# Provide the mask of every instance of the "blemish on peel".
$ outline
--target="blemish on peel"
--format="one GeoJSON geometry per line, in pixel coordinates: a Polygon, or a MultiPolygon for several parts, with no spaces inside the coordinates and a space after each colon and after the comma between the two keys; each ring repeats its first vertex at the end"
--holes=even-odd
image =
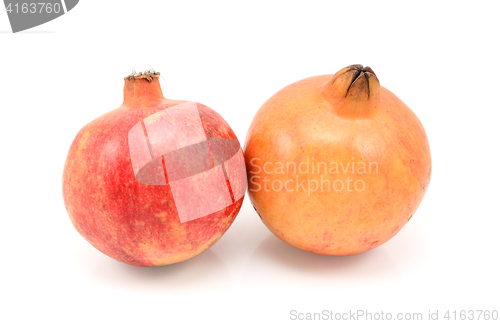
{"type": "Polygon", "coordinates": [[[167,214],[168,216],[167,212],[163,211],[162,212],[155,214],[155,217],[159,218],[162,224],[166,222],[167,214]]]}
{"type": "Polygon", "coordinates": [[[255,207],[255,206],[252,205],[253,208],[256,212],[262,221],[262,217],[255,207]]]}

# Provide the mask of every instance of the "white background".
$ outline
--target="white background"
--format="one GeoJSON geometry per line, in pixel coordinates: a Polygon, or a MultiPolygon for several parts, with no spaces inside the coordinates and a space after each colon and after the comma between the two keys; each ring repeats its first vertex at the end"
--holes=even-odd
{"type": "Polygon", "coordinates": [[[499,2],[418,2],[280,1],[223,2],[82,0],[71,12],[55,20],[19,34],[11,34],[6,12],[0,9],[0,106],[3,124],[0,128],[1,212],[0,322],[5,323],[274,323],[290,323],[290,311],[306,312],[367,310],[373,312],[423,312],[439,310],[440,318],[446,310],[499,309],[499,191],[500,87],[499,2]],[[270,96],[288,84],[313,75],[332,74],[345,66],[357,63],[372,66],[382,84],[401,98],[419,117],[428,133],[433,159],[433,175],[429,189],[417,213],[399,234],[383,246],[359,255],[344,257],[317,256],[294,248],[274,237],[255,214],[247,197],[242,210],[225,236],[210,250],[186,262],[158,268],[139,268],[120,263],[98,252],[79,235],[69,221],[62,199],[61,181],[63,165],[70,143],[80,128],[98,116],[121,105],[123,77],[132,71],[153,68],[162,73],[161,85],[166,98],[198,101],[218,111],[229,122],[243,145],[247,129],[256,111],[270,96]]]}

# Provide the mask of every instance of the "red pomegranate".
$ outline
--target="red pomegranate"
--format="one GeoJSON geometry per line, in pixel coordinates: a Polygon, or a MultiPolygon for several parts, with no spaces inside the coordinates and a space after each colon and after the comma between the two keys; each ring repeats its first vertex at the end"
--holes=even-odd
{"type": "Polygon", "coordinates": [[[195,102],[164,99],[156,71],[149,71],[125,77],[124,101],[122,106],[92,121],[81,129],[71,145],[64,168],[63,179],[63,193],[65,205],[71,220],[78,232],[97,249],[114,259],[136,266],[158,266],[179,262],[193,257],[208,249],[226,232],[241,208],[247,184],[243,152],[234,132],[222,117],[210,108],[195,102]]]}

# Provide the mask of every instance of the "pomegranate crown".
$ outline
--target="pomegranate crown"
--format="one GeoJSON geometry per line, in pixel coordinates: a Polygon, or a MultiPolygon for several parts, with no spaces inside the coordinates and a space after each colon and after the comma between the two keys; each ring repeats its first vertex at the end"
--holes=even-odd
{"type": "Polygon", "coordinates": [[[160,76],[160,72],[157,72],[153,69],[148,70],[140,72],[136,72],[135,69],[133,69],[131,74],[124,78],[130,81],[132,79],[140,79],[144,78],[148,80],[150,82],[154,79],[152,78],[158,77],[160,76]]]}
{"type": "Polygon", "coordinates": [[[373,70],[369,67],[358,64],[354,64],[342,69],[335,74],[331,80],[328,86],[333,95],[340,99],[340,98],[344,98],[348,100],[356,100],[369,101],[377,97],[380,86],[379,80],[373,70]]]}

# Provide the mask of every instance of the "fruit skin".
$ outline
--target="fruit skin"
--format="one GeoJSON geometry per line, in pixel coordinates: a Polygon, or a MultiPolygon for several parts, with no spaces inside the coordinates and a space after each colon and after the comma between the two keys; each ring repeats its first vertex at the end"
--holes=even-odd
{"type": "Polygon", "coordinates": [[[268,99],[256,114],[247,133],[245,147],[250,199],[265,225],[280,239],[298,248],[319,254],[334,255],[350,255],[360,253],[381,245],[398,233],[414,214],[423,198],[429,184],[431,173],[431,158],[428,140],[422,125],[414,113],[401,100],[388,90],[380,86],[374,73],[365,72],[363,78],[354,79],[362,67],[357,65],[345,68],[336,74],[311,77],[289,85],[268,99]],[[311,165],[313,160],[318,162],[355,163],[356,167],[361,163],[377,162],[378,172],[366,173],[360,172],[338,172],[322,169],[317,173],[296,171],[291,167],[282,172],[279,162],[299,166],[302,161],[311,165]],[[314,182],[342,180],[345,186],[348,176],[351,180],[351,191],[327,189],[327,183],[314,192],[309,192],[298,185],[304,180],[304,188],[314,188],[314,182]],[[358,192],[352,188],[352,184],[361,179],[366,185],[365,189],[358,192]],[[279,183],[286,184],[288,180],[289,187],[279,189],[279,183]],[[263,170],[267,161],[267,174],[263,170]],[[277,190],[272,190],[273,180],[277,190]],[[268,182],[266,191],[264,177],[268,182]],[[311,187],[307,187],[308,181],[312,182],[311,187]]]}
{"type": "MultiPolygon", "coordinates": [[[[105,114],[86,125],[79,131],[71,145],[64,168],[63,177],[63,192],[64,202],[72,223],[78,232],[98,250],[119,261],[138,266],[156,266],[174,263],[186,260],[205,251],[217,241],[231,225],[241,208],[244,196],[224,209],[204,217],[181,223],[177,214],[170,185],[145,185],[137,182],[132,167],[128,144],[128,131],[142,119],[164,109],[177,105],[186,101],[164,99],[157,76],[150,82],[145,79],[137,79],[125,80],[124,101],[122,106],[105,114]]],[[[196,103],[206,135],[215,138],[229,138],[237,140],[236,135],[220,115],[206,106],[196,103]]],[[[217,192],[207,199],[217,199],[217,192]]],[[[241,181],[246,186],[245,175],[241,181]]]]}

